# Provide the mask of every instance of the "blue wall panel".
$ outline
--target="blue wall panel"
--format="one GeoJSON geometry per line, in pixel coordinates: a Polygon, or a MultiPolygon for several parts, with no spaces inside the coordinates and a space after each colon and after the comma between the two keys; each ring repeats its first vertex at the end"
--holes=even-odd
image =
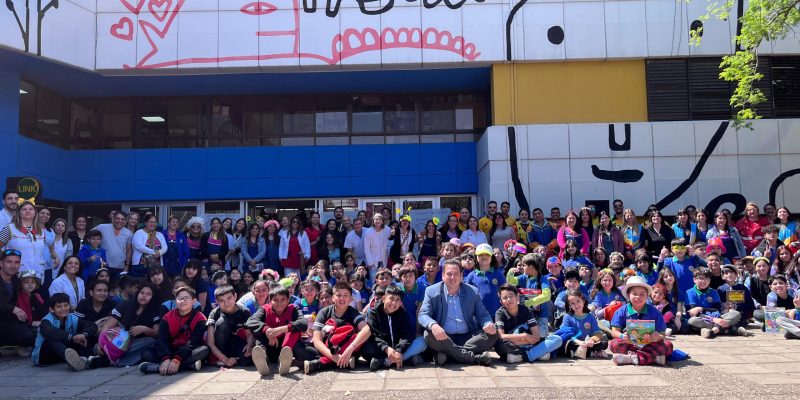
{"type": "MultiPolygon", "coordinates": [[[[18,174],[35,176],[41,179],[48,198],[72,202],[101,202],[246,199],[261,198],[308,198],[471,193],[477,192],[476,155],[476,143],[283,147],[252,147],[195,149],[85,150],[73,151],[56,148],[28,138],[15,136],[3,131],[2,140],[19,140],[19,154],[36,154],[36,157],[20,157],[18,174]]],[[[17,175],[13,156],[0,160],[8,165],[9,176],[17,175]]]]}

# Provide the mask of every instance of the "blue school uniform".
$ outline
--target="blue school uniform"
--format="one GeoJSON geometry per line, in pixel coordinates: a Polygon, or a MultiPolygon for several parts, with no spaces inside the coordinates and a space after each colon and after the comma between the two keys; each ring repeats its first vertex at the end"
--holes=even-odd
{"type": "Polygon", "coordinates": [[[647,281],[648,285],[652,286],[656,284],[658,279],[658,274],[656,270],[652,268],[650,272],[646,274],[642,272],[637,269],[636,274],[638,276],[643,277],[647,281]]]}
{"type": "Polygon", "coordinates": [[[595,295],[593,299],[591,304],[595,306],[598,310],[604,308],[614,301],[626,302],[626,301],[623,295],[618,289],[614,288],[609,294],[600,289],[595,295]]]}
{"type": "Polygon", "coordinates": [[[564,271],[579,268],[579,265],[587,265],[594,269],[595,267],[593,263],[585,256],[582,255],[568,260],[566,259],[562,260],[562,266],[564,271]]]}
{"type": "Polygon", "coordinates": [[[561,313],[565,313],[566,312],[567,304],[567,298],[568,292],[566,291],[561,291],[557,296],[553,303],[555,309],[561,313]]]}
{"type": "Polygon", "coordinates": [[[101,247],[94,249],[88,244],[84,244],[78,252],[78,258],[80,259],[82,266],[82,277],[86,283],[88,282],[90,277],[94,277],[96,273],[102,266],[102,261],[107,260],[105,249],[101,247]],[[89,261],[89,259],[94,256],[100,257],[94,260],[96,261],[89,261]]]}
{"type": "Polygon", "coordinates": [[[425,274],[424,274],[417,279],[417,284],[421,286],[427,287],[442,281],[441,280],[441,276],[437,274],[437,275],[433,283],[429,283],[427,278],[425,274]]]}
{"type": "MultiPolygon", "coordinates": [[[[534,277],[524,274],[516,277],[517,281],[516,287],[523,289],[538,290],[540,295],[546,290],[552,293],[552,289],[549,281],[540,275],[534,277]]],[[[552,294],[548,300],[532,307],[529,307],[534,315],[538,318],[549,318],[552,314],[552,294]]],[[[526,298],[533,298],[537,297],[537,294],[525,295],[526,298]]]]}
{"type": "Polygon", "coordinates": [[[703,314],[712,317],[720,317],[721,301],[718,292],[714,289],[710,287],[704,290],[700,290],[696,286],[686,291],[686,306],[687,310],[697,307],[703,307],[703,314]]]}
{"type": "Polygon", "coordinates": [[[423,302],[425,291],[425,287],[416,283],[411,290],[406,289],[402,284],[398,286],[403,290],[404,294],[402,300],[403,306],[408,317],[409,329],[408,331],[411,336],[416,336],[417,326],[417,311],[423,302]]]}
{"type": "Polygon", "coordinates": [[[727,293],[732,290],[740,290],[744,292],[744,302],[740,303],[733,303],[734,309],[738,311],[742,314],[741,322],[746,323],[747,318],[751,318],[755,308],[750,290],[742,283],[737,283],[732,286],[726,283],[718,288],[718,293],[722,303],[728,303],[727,293]]]}
{"type": "Polygon", "coordinates": [[[679,260],[674,256],[663,261],[663,266],[670,269],[675,276],[679,291],[685,293],[694,286],[694,281],[693,272],[700,264],[699,259],[695,256],[689,257],[685,257],[684,260],[679,260]]]}
{"type": "Polygon", "coordinates": [[[613,315],[611,323],[611,327],[616,328],[624,332],[626,328],[628,320],[652,320],[655,324],[655,331],[663,334],[666,329],[666,325],[664,321],[662,313],[655,307],[646,303],[642,310],[638,311],[634,309],[632,305],[629,302],[627,305],[619,308],[613,315]]]}
{"type": "Polygon", "coordinates": [[[594,281],[592,280],[588,282],[583,282],[581,279],[580,284],[580,288],[581,292],[585,295],[587,299],[589,298],[591,290],[594,285],[594,281]]]}
{"type": "Polygon", "coordinates": [[[498,293],[498,288],[502,285],[506,283],[506,279],[501,270],[492,268],[485,272],[481,271],[476,268],[468,275],[464,282],[477,288],[482,301],[486,309],[493,316],[500,307],[500,303],[498,293]]]}
{"type": "Polygon", "coordinates": [[[552,274],[548,274],[543,277],[549,282],[551,289],[552,298],[557,298],[557,294],[565,289],[564,280],[563,269],[560,275],[554,279],[552,274]]]}
{"type": "Polygon", "coordinates": [[[570,338],[576,340],[583,340],[588,336],[592,336],[600,332],[599,326],[595,316],[590,313],[585,313],[582,317],[578,317],[572,314],[565,314],[561,326],[559,330],[563,330],[568,329],[576,333],[570,338]]]}

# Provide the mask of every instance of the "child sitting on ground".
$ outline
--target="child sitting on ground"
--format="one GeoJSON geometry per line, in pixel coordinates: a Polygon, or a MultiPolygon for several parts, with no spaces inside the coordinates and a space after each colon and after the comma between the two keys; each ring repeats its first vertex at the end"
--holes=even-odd
{"type": "Polygon", "coordinates": [[[741,315],[740,321],[736,325],[736,330],[739,335],[746,336],[747,334],[746,328],[747,320],[753,318],[754,308],[753,300],[750,291],[743,283],[739,283],[739,276],[737,267],[731,264],[727,264],[722,267],[725,284],[720,287],[718,291],[723,305],[723,314],[729,310],[737,310],[741,315]]]}
{"type": "Polygon", "coordinates": [[[689,318],[688,322],[694,331],[700,331],[701,336],[705,338],[712,338],[732,327],[735,327],[742,315],[736,310],[730,310],[724,314],[720,312],[722,307],[719,295],[717,291],[709,286],[711,279],[711,272],[706,268],[700,268],[694,271],[695,280],[694,278],[695,286],[686,292],[686,307],[689,318]]]}
{"type": "Polygon", "coordinates": [[[547,337],[549,320],[552,316],[552,295],[549,281],[542,276],[541,272],[545,264],[544,258],[538,254],[526,254],[521,261],[523,269],[522,274],[514,276],[515,270],[509,270],[508,278],[508,282],[518,288],[518,292],[523,295],[523,303],[525,307],[530,309],[531,313],[536,320],[540,330],[539,337],[547,337]]]}
{"type": "MultiPolygon", "coordinates": [[[[793,308],[793,302],[794,292],[788,286],[788,282],[785,276],[779,274],[769,278],[770,289],[771,291],[767,296],[765,307],[773,307],[784,308],[784,310],[789,310],[793,308]]],[[[759,322],[763,323],[765,319],[764,312],[764,308],[754,311],[754,318],[759,322]]]]}
{"type": "Polygon", "coordinates": [[[439,264],[439,259],[436,257],[427,257],[423,265],[423,270],[424,274],[418,278],[418,284],[424,284],[424,287],[430,286],[441,281],[441,276],[439,272],[440,269],[439,264]]]}
{"type": "Polygon", "coordinates": [[[647,303],[652,288],[647,284],[645,279],[638,276],[629,278],[622,291],[628,301],[627,305],[621,307],[615,312],[611,321],[611,334],[613,338],[609,344],[609,349],[613,354],[613,360],[616,365],[632,364],[637,365],[649,365],[654,363],[663,366],[672,352],[672,344],[664,339],[666,328],[661,312],[647,303]],[[629,322],[635,320],[652,321],[654,325],[654,330],[649,337],[649,343],[640,347],[630,341],[630,334],[627,330],[629,322]]]}
{"type": "MultiPolygon", "coordinates": [[[[564,315],[567,313],[568,309],[567,295],[572,290],[579,290],[583,292],[579,282],[579,271],[571,270],[565,273],[565,290],[558,294],[557,299],[553,302],[554,308],[554,315],[555,326],[561,326],[564,315]]],[[[585,292],[583,297],[588,298],[588,296],[585,292]]],[[[586,305],[589,304],[587,299],[586,305]]]]}
{"type": "Polygon", "coordinates": [[[666,289],[662,284],[658,283],[653,285],[649,301],[649,303],[661,312],[668,327],[665,332],[665,336],[671,336],[673,331],[669,328],[669,324],[674,323],[675,316],[666,297],[666,289]]]}
{"type": "Polygon", "coordinates": [[[757,315],[763,315],[761,312],[762,307],[767,305],[767,297],[771,291],[769,277],[770,264],[768,258],[760,257],[754,260],[755,273],[746,279],[745,285],[751,292],[753,298],[755,310],[754,317],[757,315]]]}
{"type": "Polygon", "coordinates": [[[31,357],[34,364],[38,366],[50,365],[64,361],[77,372],[95,366],[95,360],[100,358],[92,356],[92,350],[97,338],[98,326],[92,322],[82,319],[70,312],[70,297],[63,293],[54,293],[49,300],[49,312],[41,321],[35,342],[35,346],[31,357]]]}
{"type": "Polygon", "coordinates": [[[589,310],[588,301],[582,291],[575,289],[569,289],[567,293],[568,310],[562,321],[560,328],[555,334],[562,338],[564,354],[570,357],[585,359],[588,355],[594,358],[606,358],[605,353],[608,343],[600,329],[596,319],[589,310]]]}
{"type": "MultiPolygon", "coordinates": [[[[399,286],[388,286],[381,300],[370,312],[366,318],[371,331],[370,341],[385,355],[381,357],[373,357],[370,362],[370,370],[374,371],[394,364],[398,370],[403,367],[404,362],[410,360],[409,364],[413,366],[422,364],[423,360],[419,354],[427,348],[424,339],[420,336],[416,336],[415,322],[412,327],[408,320],[407,310],[403,310],[403,306],[405,294],[399,286]]],[[[406,275],[402,273],[416,268],[414,267],[402,267],[401,272],[401,278],[406,275]]]]}
{"type": "MultiPolygon", "coordinates": [[[[425,294],[425,288],[417,284],[416,279],[416,267],[402,267],[399,273],[401,281],[398,286],[404,294],[402,297],[402,305],[407,316],[407,331],[410,332],[411,337],[415,337],[418,330],[417,316],[425,294]]],[[[387,294],[384,294],[383,299],[386,299],[387,294]]]]}
{"type": "Polygon", "coordinates": [[[26,318],[26,324],[30,327],[38,327],[43,317],[49,312],[44,299],[38,292],[40,287],[40,281],[35,271],[31,270],[27,270],[19,273],[20,284],[17,296],[16,307],[21,309],[25,312],[26,318]]]}
{"type": "Polygon", "coordinates": [[[608,320],[613,313],[624,304],[624,297],[618,288],[617,280],[615,274],[607,268],[599,272],[595,281],[595,285],[590,295],[592,302],[589,306],[590,311],[594,313],[595,317],[598,319],[608,320]]]}
{"type": "Polygon", "coordinates": [[[237,365],[245,366],[252,365],[251,352],[255,344],[252,333],[244,326],[250,315],[249,309],[236,304],[237,296],[235,290],[232,286],[221,286],[216,288],[214,293],[218,306],[211,311],[206,322],[207,330],[207,342],[210,353],[208,360],[208,364],[218,367],[225,367],[230,368],[237,365]]]}
{"type": "Polygon", "coordinates": [[[495,323],[499,337],[495,344],[495,349],[499,356],[510,364],[523,362],[545,361],[550,360],[550,353],[558,349],[561,345],[562,340],[558,335],[552,335],[540,336],[541,329],[538,325],[537,319],[528,307],[521,306],[517,288],[509,284],[504,284],[497,290],[502,306],[495,314],[495,323]]]}
{"type": "Polygon", "coordinates": [[[99,280],[94,280],[89,283],[89,297],[82,300],[78,305],[74,313],[79,317],[95,323],[99,327],[103,326],[114,308],[113,303],[108,298],[109,287],[107,282],[99,280]]]}
{"type": "Polygon", "coordinates": [[[160,364],[146,361],[140,364],[139,369],[142,374],[157,373],[164,375],[173,375],[182,369],[201,370],[203,362],[209,355],[209,349],[204,342],[204,337],[207,331],[206,318],[194,305],[197,296],[195,290],[189,287],[183,287],[177,290],[176,300],[177,308],[165,314],[161,319],[156,340],[155,351],[156,358],[161,360],[160,364]]]}
{"type": "Polygon", "coordinates": [[[793,308],[786,311],[786,317],[779,317],[777,320],[778,325],[785,330],[785,339],[800,339],[800,293],[796,292],[793,301],[793,308]]]}
{"type": "MultiPolygon", "coordinates": [[[[646,255],[640,255],[636,257],[636,275],[639,276],[644,277],[649,285],[653,285],[657,282],[658,275],[657,271],[653,267],[650,257],[646,255]]],[[[662,251],[666,251],[666,249],[662,249],[662,251]]]]}
{"type": "Polygon", "coordinates": [[[580,290],[584,292],[584,295],[588,298],[589,295],[594,284],[595,269],[590,267],[589,265],[585,265],[581,264],[583,265],[579,265],[578,271],[580,280],[580,290]]]}
{"type": "Polygon", "coordinates": [[[662,268],[659,273],[658,283],[664,287],[665,291],[665,297],[674,316],[674,318],[667,326],[671,333],[684,333],[688,331],[688,324],[686,324],[684,308],[685,298],[685,291],[681,292],[678,286],[677,280],[673,272],[670,268],[662,268]]]}
{"type": "Polygon", "coordinates": [[[126,274],[124,275],[120,275],[119,279],[118,286],[119,291],[117,295],[112,297],[112,303],[115,305],[121,304],[130,299],[135,298],[137,293],[138,293],[141,282],[136,278],[135,278],[126,274]]]}

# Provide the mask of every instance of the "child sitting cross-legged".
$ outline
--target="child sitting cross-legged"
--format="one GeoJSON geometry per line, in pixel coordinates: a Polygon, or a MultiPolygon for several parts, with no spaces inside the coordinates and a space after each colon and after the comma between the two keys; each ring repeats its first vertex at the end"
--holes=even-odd
{"type": "Polygon", "coordinates": [[[689,318],[688,322],[694,331],[699,330],[702,337],[707,338],[711,338],[735,326],[741,318],[741,314],[735,310],[730,310],[723,314],[721,312],[722,306],[719,294],[715,289],[709,287],[711,279],[711,272],[706,268],[699,268],[694,271],[694,278],[695,286],[686,292],[686,307],[689,318]]]}
{"type": "Polygon", "coordinates": [[[251,352],[255,344],[253,336],[249,330],[245,328],[245,324],[250,316],[250,311],[243,306],[236,304],[237,296],[234,286],[220,286],[215,289],[214,295],[218,306],[211,311],[206,322],[207,328],[207,342],[210,352],[208,363],[213,366],[229,368],[238,365],[246,366],[252,365],[251,352]]]}
{"type": "Polygon", "coordinates": [[[672,354],[672,343],[664,339],[666,326],[661,312],[647,302],[649,296],[652,289],[643,277],[635,276],[629,278],[622,288],[622,292],[628,300],[628,304],[621,307],[615,312],[611,321],[611,334],[613,338],[609,344],[609,349],[613,354],[613,362],[618,365],[630,364],[639,365],[648,365],[652,364],[665,365],[667,358],[672,354]],[[652,321],[655,329],[649,336],[647,345],[638,346],[631,342],[631,332],[627,332],[630,321],[643,321],[652,321]]]}
{"type": "Polygon", "coordinates": [[[568,310],[562,321],[560,328],[556,333],[562,340],[564,353],[571,357],[585,359],[588,355],[594,358],[606,358],[605,353],[608,343],[600,329],[596,319],[589,310],[588,301],[582,291],[578,289],[567,290],[566,300],[568,304],[568,310]]]}
{"type": "Polygon", "coordinates": [[[50,312],[42,319],[35,342],[35,346],[31,356],[33,363],[39,366],[49,365],[66,361],[75,371],[80,371],[90,367],[100,366],[93,362],[101,357],[92,356],[92,350],[97,338],[98,326],[92,322],[82,319],[70,312],[70,297],[63,293],[55,293],[50,297],[49,304],[50,312]]]}
{"type": "Polygon", "coordinates": [[[528,307],[520,305],[517,287],[505,283],[498,290],[501,304],[501,308],[496,311],[495,320],[499,337],[494,347],[500,357],[510,363],[519,363],[524,361],[533,362],[537,360],[546,361],[550,360],[550,353],[561,347],[562,339],[556,335],[549,335],[542,337],[536,316],[531,311],[528,307]]]}
{"type": "Polygon", "coordinates": [[[190,369],[198,371],[202,368],[203,361],[208,357],[209,349],[204,343],[204,337],[207,331],[206,326],[206,317],[193,305],[197,297],[195,290],[189,287],[181,287],[177,292],[175,300],[177,304],[177,308],[168,312],[161,318],[156,339],[155,351],[157,359],[161,360],[160,364],[146,361],[139,364],[139,369],[143,374],[156,373],[163,375],[172,375],[183,369],[190,369]]]}
{"type": "Polygon", "coordinates": [[[723,305],[723,313],[729,310],[737,310],[741,315],[740,321],[736,325],[736,333],[742,336],[748,335],[746,329],[747,320],[753,317],[754,309],[754,304],[751,292],[743,283],[740,283],[739,275],[737,267],[731,264],[727,264],[722,267],[723,277],[726,283],[719,287],[718,292],[723,305]]]}
{"type": "MultiPolygon", "coordinates": [[[[416,336],[416,331],[408,322],[409,317],[407,311],[403,309],[403,298],[408,295],[399,286],[390,286],[385,289],[385,293],[378,304],[371,309],[366,319],[371,331],[370,342],[373,342],[384,355],[383,357],[373,357],[370,363],[370,370],[374,371],[394,364],[398,369],[402,368],[404,362],[409,361],[410,366],[421,365],[423,361],[419,354],[426,349],[427,345],[421,336],[416,336]]],[[[410,267],[403,267],[404,271],[410,267]]]]}
{"type": "Polygon", "coordinates": [[[794,308],[787,310],[785,317],[779,317],[777,320],[778,325],[785,330],[785,339],[800,339],[800,293],[796,292],[793,298],[793,304],[794,308]]]}
{"type": "Polygon", "coordinates": [[[618,288],[616,276],[610,269],[604,269],[599,272],[592,290],[589,297],[593,299],[588,308],[595,314],[596,318],[608,320],[609,316],[623,305],[625,301],[623,295],[618,288]]]}
{"type": "Polygon", "coordinates": [[[252,332],[255,339],[255,346],[252,352],[253,361],[259,373],[263,376],[270,375],[269,360],[278,360],[278,371],[281,376],[288,373],[295,358],[300,362],[316,357],[316,353],[301,341],[301,335],[308,329],[308,322],[304,316],[293,304],[289,304],[289,290],[282,286],[274,286],[269,293],[269,301],[259,308],[246,322],[246,326],[252,332]]]}
{"type": "MultiPolygon", "coordinates": [[[[564,275],[565,289],[557,295],[556,299],[553,303],[555,311],[555,325],[560,326],[564,316],[569,309],[567,298],[568,294],[571,290],[580,290],[584,295],[585,299],[588,295],[583,290],[581,286],[579,272],[576,270],[569,270],[564,275]]],[[[587,308],[589,303],[590,302],[586,301],[587,308]]]]}

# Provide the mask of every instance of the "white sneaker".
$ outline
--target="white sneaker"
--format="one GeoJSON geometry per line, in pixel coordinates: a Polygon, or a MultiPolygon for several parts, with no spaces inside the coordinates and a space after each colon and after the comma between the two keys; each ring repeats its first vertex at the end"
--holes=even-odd
{"type": "Polygon", "coordinates": [[[540,357],[539,356],[538,361],[549,361],[550,359],[550,352],[546,353],[540,357]]]}
{"type": "Polygon", "coordinates": [[[293,357],[293,353],[291,348],[287,347],[283,347],[279,355],[278,370],[279,375],[284,375],[288,374],[292,364],[293,357]]]}
{"type": "Polygon", "coordinates": [[[507,356],[506,360],[508,364],[513,364],[520,363],[523,361],[523,357],[521,355],[511,354],[507,354],[507,356]]]}
{"type": "Polygon", "coordinates": [[[196,360],[193,365],[193,369],[197,372],[201,371],[203,366],[203,361],[201,360],[196,360]]]}
{"type": "Polygon", "coordinates": [[[701,337],[706,338],[711,338],[713,337],[712,333],[713,334],[712,330],[707,328],[702,328],[700,334],[701,337]]]}
{"type": "Polygon", "coordinates": [[[263,347],[257,345],[253,348],[252,353],[252,360],[258,371],[261,376],[266,376],[270,374],[270,369],[268,364],[267,357],[266,353],[263,347]]]}
{"type": "Polygon", "coordinates": [[[745,327],[738,327],[737,330],[738,335],[741,336],[749,336],[749,334],[745,327]]]}
{"type": "Polygon", "coordinates": [[[638,365],[638,356],[635,354],[630,352],[626,354],[618,353],[614,354],[613,358],[613,362],[617,365],[638,365]]]}
{"type": "Polygon", "coordinates": [[[79,356],[79,354],[74,349],[68,348],[65,352],[65,360],[74,370],[78,371],[82,371],[86,369],[87,365],[87,360],[83,357],[79,356]]]}
{"type": "Polygon", "coordinates": [[[586,359],[587,353],[587,347],[583,345],[581,345],[575,350],[574,355],[577,358],[582,359],[586,359]]]}
{"type": "Polygon", "coordinates": [[[672,330],[671,328],[667,328],[665,331],[665,336],[672,336],[673,331],[672,330]]]}
{"type": "Polygon", "coordinates": [[[656,356],[655,359],[656,364],[662,366],[666,365],[666,357],[663,355],[658,355],[660,356],[656,356]]]}

